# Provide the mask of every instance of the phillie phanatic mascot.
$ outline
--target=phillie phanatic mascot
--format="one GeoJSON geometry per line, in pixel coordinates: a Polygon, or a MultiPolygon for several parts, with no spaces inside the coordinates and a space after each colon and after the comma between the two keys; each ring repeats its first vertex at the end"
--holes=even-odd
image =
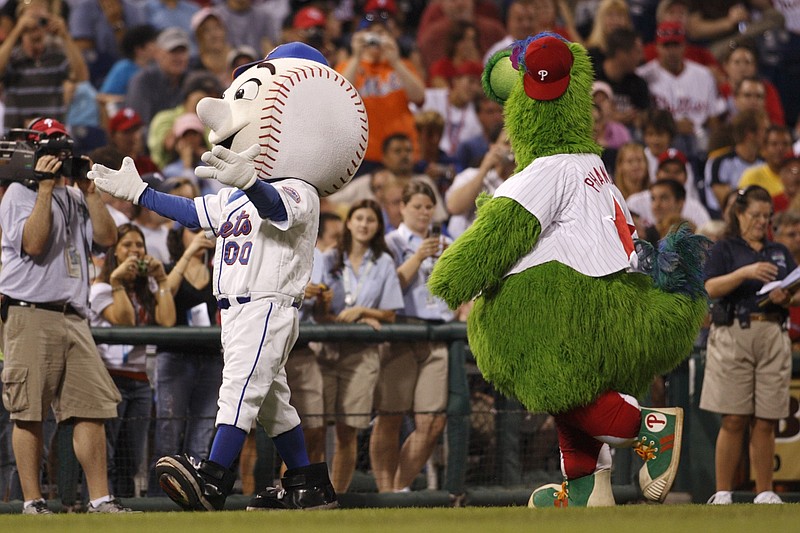
{"type": "Polygon", "coordinates": [[[517,162],[517,173],[498,188],[493,197],[479,197],[477,221],[439,258],[429,283],[430,290],[453,307],[476,298],[468,320],[468,338],[481,372],[499,391],[519,399],[529,411],[553,413],[559,437],[563,483],[542,486],[531,494],[531,507],[614,506],[610,480],[611,448],[633,446],[645,462],[638,475],[642,491],[648,500],[663,502],[674,481],[679,460],[683,414],[679,408],[641,409],[634,398],[644,393],[655,375],[669,371],[689,354],[708,306],[701,273],[708,242],[682,228],[665,238],[655,250],[637,240],[631,216],[619,190],[613,184],[599,156],[601,149],[592,139],[592,66],[584,48],[547,32],[516,43],[492,57],[484,70],[484,92],[504,105],[505,125],[517,162]]]}
{"type": "Polygon", "coordinates": [[[320,52],[302,43],[288,43],[273,50],[265,59],[237,68],[223,98],[204,98],[197,105],[197,115],[210,130],[211,151],[201,157],[207,165],[195,169],[199,178],[215,179],[227,186],[216,193],[191,200],[152,190],[141,179],[129,157],[118,171],[95,164],[89,175],[99,189],[148,208],[216,239],[212,285],[220,312],[224,366],[216,422],[217,429],[208,460],[181,455],[161,457],[155,465],[159,483],[169,497],[186,510],[221,510],[237,476],[231,469],[255,420],[265,428],[288,469],[279,488],[268,488],[253,499],[247,509],[320,509],[338,506],[325,463],[309,464],[298,414],[291,404],[284,365],[298,334],[298,310],[311,274],[313,251],[318,229],[320,197],[333,193],[349,182],[361,163],[367,145],[368,131],[366,112],[359,94],[347,80],[330,68],[320,52]]]}

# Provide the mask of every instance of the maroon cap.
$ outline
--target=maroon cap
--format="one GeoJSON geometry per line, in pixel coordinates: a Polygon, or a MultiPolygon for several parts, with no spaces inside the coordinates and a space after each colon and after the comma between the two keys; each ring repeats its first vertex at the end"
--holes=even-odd
{"type": "Polygon", "coordinates": [[[556,99],[563,95],[569,85],[571,79],[570,74],[574,59],[571,51],[565,41],[556,37],[544,36],[531,42],[525,51],[524,60],[526,71],[524,78],[524,89],[527,95],[533,99],[547,101],[556,99]]]}
{"type": "Polygon", "coordinates": [[[133,108],[122,108],[109,120],[109,131],[114,132],[127,131],[138,126],[142,125],[142,120],[139,114],[133,108]]]}
{"type": "Polygon", "coordinates": [[[677,162],[683,165],[685,169],[688,162],[687,158],[681,151],[674,148],[670,148],[659,155],[658,160],[658,166],[659,168],[664,164],[668,162],[677,162]]]}
{"type": "Polygon", "coordinates": [[[57,133],[69,135],[64,124],[63,124],[57,120],[50,118],[37,118],[29,125],[29,129],[41,132],[48,136],[57,133]]]}
{"type": "Polygon", "coordinates": [[[685,35],[685,31],[682,23],[675,21],[664,21],[658,25],[656,32],[656,44],[677,43],[684,43],[686,39],[685,35]]]}

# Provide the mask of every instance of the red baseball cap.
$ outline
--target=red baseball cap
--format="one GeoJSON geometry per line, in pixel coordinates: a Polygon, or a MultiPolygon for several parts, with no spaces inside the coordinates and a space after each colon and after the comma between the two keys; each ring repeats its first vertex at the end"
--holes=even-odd
{"type": "Polygon", "coordinates": [[[679,43],[684,43],[686,39],[685,35],[685,31],[682,23],[675,21],[664,21],[659,24],[656,31],[656,44],[679,43]]]}
{"type": "Polygon", "coordinates": [[[480,78],[483,73],[483,63],[476,61],[466,61],[454,68],[453,77],[464,76],[471,76],[480,78]]]}
{"type": "Polygon", "coordinates": [[[791,162],[800,161],[800,154],[796,153],[793,149],[789,149],[783,156],[782,160],[780,164],[779,168],[782,168],[791,162]]]}
{"type": "Polygon", "coordinates": [[[368,0],[364,7],[363,12],[366,13],[381,11],[386,11],[393,15],[397,14],[397,6],[395,0],[368,0]]]}
{"type": "Polygon", "coordinates": [[[29,126],[28,129],[43,132],[47,137],[55,133],[59,133],[65,135],[69,135],[64,124],[63,124],[57,120],[50,118],[43,117],[35,119],[29,126]]]}
{"type": "Polygon", "coordinates": [[[524,78],[524,90],[529,97],[538,100],[547,101],[556,99],[563,95],[569,85],[571,79],[570,71],[574,61],[574,57],[566,42],[550,35],[533,40],[528,46],[524,55],[524,60],[526,71],[524,78]]]}
{"type": "Polygon", "coordinates": [[[293,18],[293,28],[302,30],[314,27],[324,27],[326,24],[326,16],[324,12],[318,8],[313,6],[308,6],[299,10],[293,18]]]}
{"type": "Polygon", "coordinates": [[[139,114],[133,108],[122,108],[109,120],[109,130],[112,132],[126,131],[139,126],[142,125],[142,120],[139,114]]]}
{"type": "Polygon", "coordinates": [[[688,161],[686,157],[681,151],[674,148],[670,148],[659,155],[658,160],[658,165],[659,169],[663,164],[670,162],[677,162],[683,165],[685,170],[688,163],[688,161]]]}

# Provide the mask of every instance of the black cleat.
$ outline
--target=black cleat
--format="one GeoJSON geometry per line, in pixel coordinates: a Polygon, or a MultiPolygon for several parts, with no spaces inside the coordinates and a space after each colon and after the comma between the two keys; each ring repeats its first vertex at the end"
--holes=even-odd
{"type": "Polygon", "coordinates": [[[317,463],[308,466],[287,470],[281,480],[282,488],[269,487],[252,498],[247,508],[248,511],[257,510],[312,510],[333,509],[339,507],[335,491],[330,481],[326,463],[317,463]]]}
{"type": "Polygon", "coordinates": [[[158,460],[155,470],[161,487],[166,495],[185,510],[213,511],[223,509],[226,498],[230,493],[236,478],[236,474],[223,466],[208,460],[198,461],[186,455],[166,456],[158,460]]]}

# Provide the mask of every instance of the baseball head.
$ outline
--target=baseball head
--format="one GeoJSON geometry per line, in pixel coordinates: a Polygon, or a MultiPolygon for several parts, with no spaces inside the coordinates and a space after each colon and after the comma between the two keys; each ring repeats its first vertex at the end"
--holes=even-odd
{"type": "Polygon", "coordinates": [[[286,178],[297,178],[312,184],[322,197],[334,193],[350,181],[361,163],[367,146],[368,126],[366,111],[358,93],[349,81],[329,67],[319,52],[301,43],[290,43],[278,47],[264,59],[239,68],[234,73],[233,81],[221,99],[205,98],[197,105],[197,113],[203,123],[211,129],[209,140],[239,153],[256,143],[262,146],[255,164],[259,179],[274,181],[286,178]]]}

